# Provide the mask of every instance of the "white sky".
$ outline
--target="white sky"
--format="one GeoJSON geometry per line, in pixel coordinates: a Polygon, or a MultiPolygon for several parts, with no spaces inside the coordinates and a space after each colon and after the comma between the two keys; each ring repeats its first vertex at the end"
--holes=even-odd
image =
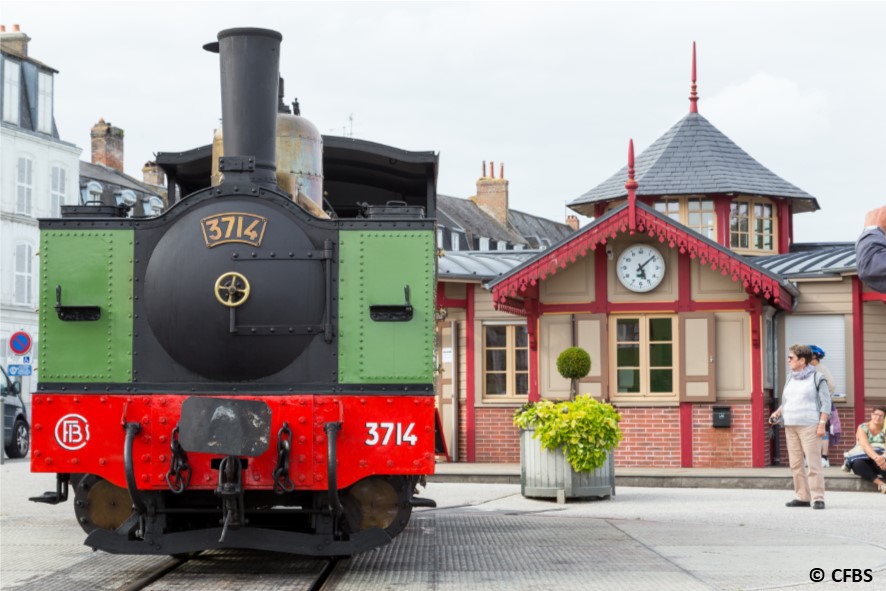
{"type": "Polygon", "coordinates": [[[886,124],[886,2],[603,3],[329,2],[21,2],[2,0],[0,24],[18,24],[31,38],[29,55],[57,69],[55,117],[62,138],[83,148],[83,160],[89,160],[89,128],[101,118],[125,130],[125,171],[137,178],[154,152],[184,150],[209,143],[220,116],[218,57],[201,50],[221,29],[248,26],[276,29],[283,34],[281,65],[288,102],[298,96],[304,114],[324,133],[350,133],[349,115],[353,114],[353,136],[410,150],[432,150],[440,153],[439,193],[460,197],[473,195],[482,160],[504,162],[512,208],[562,221],[568,212],[565,204],[609,177],[625,163],[629,137],[640,153],[689,111],[691,41],[698,42],[699,112],[764,166],[817,198],[822,210],[796,216],[794,224],[797,242],[853,241],[860,231],[865,211],[886,203],[883,166],[886,124]]]}

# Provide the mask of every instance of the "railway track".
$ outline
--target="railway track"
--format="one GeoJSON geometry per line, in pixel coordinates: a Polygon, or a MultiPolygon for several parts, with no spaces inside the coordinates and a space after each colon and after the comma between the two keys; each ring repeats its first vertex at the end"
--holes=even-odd
{"type": "Polygon", "coordinates": [[[247,588],[257,591],[262,590],[325,591],[327,583],[342,560],[338,558],[322,559],[291,557],[273,553],[238,551],[208,551],[198,555],[183,557],[172,557],[156,566],[136,579],[120,587],[115,591],[158,591],[170,588],[213,591],[230,588],[247,588]]]}

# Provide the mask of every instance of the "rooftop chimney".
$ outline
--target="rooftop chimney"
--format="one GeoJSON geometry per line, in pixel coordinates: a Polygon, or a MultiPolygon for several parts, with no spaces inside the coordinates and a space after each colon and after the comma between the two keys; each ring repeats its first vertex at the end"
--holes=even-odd
{"type": "Polygon", "coordinates": [[[124,131],[105,122],[103,118],[91,128],[92,163],[103,165],[122,173],[124,162],[124,131]]]}
{"type": "Polygon", "coordinates": [[[483,175],[477,182],[477,195],[471,198],[483,211],[491,216],[504,226],[508,226],[508,181],[503,178],[503,164],[500,163],[499,178],[495,178],[494,162],[490,162],[489,171],[490,176],[486,177],[486,162],[483,161],[483,175]]]}
{"type": "Polygon", "coordinates": [[[142,171],[143,173],[143,180],[145,183],[160,187],[165,186],[165,175],[162,169],[157,164],[155,161],[149,161],[144,164],[142,171]]]}
{"type": "Polygon", "coordinates": [[[0,26],[0,43],[3,49],[24,56],[28,56],[28,42],[32,39],[22,32],[18,24],[12,26],[12,32],[7,32],[5,25],[0,26]]]}
{"type": "Polygon", "coordinates": [[[568,215],[566,219],[566,224],[574,231],[578,231],[579,227],[579,220],[577,216],[573,215],[568,215]]]}

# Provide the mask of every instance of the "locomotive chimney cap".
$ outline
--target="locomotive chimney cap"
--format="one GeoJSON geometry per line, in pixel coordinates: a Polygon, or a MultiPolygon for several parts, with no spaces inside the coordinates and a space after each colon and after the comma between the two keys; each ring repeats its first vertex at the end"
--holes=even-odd
{"type": "MultiPolygon", "coordinates": [[[[282,41],[282,34],[276,31],[260,28],[231,28],[219,32],[217,36],[219,41],[224,38],[232,36],[267,36],[282,41]]],[[[219,53],[219,42],[215,41],[203,45],[204,50],[214,53],[219,53]]]]}

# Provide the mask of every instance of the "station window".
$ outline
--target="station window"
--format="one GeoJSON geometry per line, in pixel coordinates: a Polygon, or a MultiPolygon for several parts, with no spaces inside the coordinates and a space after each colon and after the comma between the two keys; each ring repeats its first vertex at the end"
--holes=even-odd
{"type": "Polygon", "coordinates": [[[628,317],[615,317],[611,318],[615,364],[613,368],[614,374],[615,391],[620,398],[672,398],[677,395],[675,349],[677,344],[675,336],[675,316],[663,316],[639,315],[628,317]]]}
{"type": "Polygon", "coordinates": [[[774,205],[769,199],[753,198],[734,199],[730,205],[730,246],[734,249],[744,249],[754,251],[773,252],[775,244],[775,234],[776,218],[774,205]]]}
{"type": "Polygon", "coordinates": [[[483,387],[484,397],[488,400],[525,399],[529,391],[529,356],[528,331],[525,324],[485,325],[483,331],[483,349],[484,355],[483,378],[483,387]]]}
{"type": "Polygon", "coordinates": [[[692,230],[712,240],[716,240],[716,221],[715,206],[713,200],[700,197],[693,197],[679,197],[660,199],[654,203],[655,209],[692,230]]]}

